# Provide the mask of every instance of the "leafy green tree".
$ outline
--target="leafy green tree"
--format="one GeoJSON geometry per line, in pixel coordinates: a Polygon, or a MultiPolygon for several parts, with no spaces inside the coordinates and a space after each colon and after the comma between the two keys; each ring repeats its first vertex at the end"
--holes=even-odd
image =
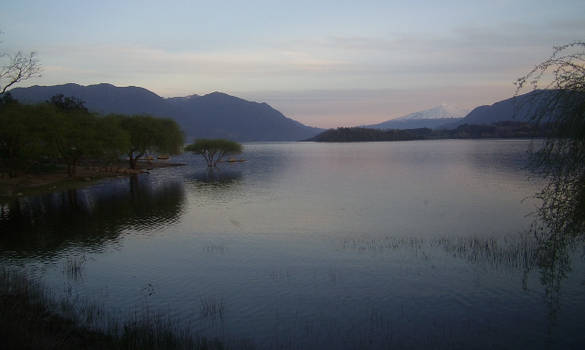
{"type": "Polygon", "coordinates": [[[134,116],[112,115],[111,118],[115,119],[120,127],[129,134],[130,144],[126,151],[129,158],[129,167],[136,170],[137,161],[148,152],[158,152],[172,154],[178,154],[182,151],[182,147],[184,142],[183,134],[179,126],[174,120],[166,118],[157,118],[145,115],[134,116]]]}
{"type": "Polygon", "coordinates": [[[136,168],[136,161],[147,152],[161,152],[175,154],[182,152],[183,142],[183,134],[174,120],[144,116],[130,116],[114,115],[103,117],[89,112],[81,100],[57,94],[45,103],[34,105],[21,105],[8,94],[4,94],[0,99],[0,166],[8,172],[9,176],[15,176],[17,172],[26,171],[33,164],[48,160],[64,162],[69,176],[74,176],[78,165],[83,161],[111,162],[119,159],[120,154],[129,154],[131,168],[136,168]]]}
{"type": "Polygon", "coordinates": [[[106,163],[110,163],[119,160],[120,155],[124,154],[130,147],[130,137],[127,132],[120,127],[117,121],[113,118],[107,116],[105,117],[97,117],[95,129],[97,138],[96,149],[91,153],[96,160],[106,163]]]}
{"type": "Polygon", "coordinates": [[[160,152],[172,154],[178,154],[182,153],[184,145],[184,135],[181,129],[175,121],[169,118],[157,118],[155,123],[158,130],[157,144],[157,150],[160,152]]]}
{"type": "Polygon", "coordinates": [[[197,139],[194,143],[185,147],[185,150],[203,156],[209,168],[216,167],[218,162],[226,155],[237,154],[241,153],[243,148],[241,144],[230,140],[222,139],[197,139]]]}
{"type": "Polygon", "coordinates": [[[14,105],[20,103],[15,99],[13,98],[10,92],[6,92],[6,93],[0,95],[0,109],[6,106],[14,105]]]}
{"type": "Polygon", "coordinates": [[[10,178],[16,176],[18,172],[25,171],[37,160],[46,155],[48,150],[42,138],[43,129],[40,117],[43,107],[39,106],[34,106],[22,105],[12,100],[10,103],[2,103],[0,107],[0,163],[6,170],[10,178]]]}
{"type": "Polygon", "coordinates": [[[51,112],[45,115],[44,121],[46,129],[45,137],[48,143],[52,146],[56,153],[67,166],[67,172],[69,176],[75,176],[77,166],[82,159],[88,157],[97,155],[99,153],[101,144],[97,128],[97,116],[83,111],[63,111],[56,108],[51,112]]]}
{"type": "Polygon", "coordinates": [[[79,111],[89,112],[85,105],[84,101],[76,97],[66,97],[62,94],[55,95],[47,102],[57,107],[58,109],[66,111],[78,110],[79,111]]]}
{"type": "Polygon", "coordinates": [[[82,101],[73,97],[65,97],[61,94],[52,97],[46,105],[51,108],[42,120],[45,129],[44,136],[47,142],[57,156],[65,162],[69,176],[75,175],[77,166],[81,160],[88,159],[107,162],[117,159],[129,146],[129,136],[112,118],[100,117],[89,112],[82,101]]]}

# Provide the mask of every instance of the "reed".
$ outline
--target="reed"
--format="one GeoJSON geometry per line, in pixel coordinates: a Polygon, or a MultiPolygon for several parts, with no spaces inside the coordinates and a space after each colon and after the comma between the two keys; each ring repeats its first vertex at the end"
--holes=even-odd
{"type": "MultiPolygon", "coordinates": [[[[221,340],[192,335],[187,329],[182,329],[168,317],[148,311],[134,314],[128,321],[122,322],[104,312],[102,308],[90,302],[72,304],[69,300],[55,301],[47,289],[22,271],[0,267],[0,337],[3,349],[127,349],[131,350],[146,349],[199,349],[203,350],[228,349],[221,340]]],[[[205,304],[208,315],[223,315],[223,302],[205,304]]],[[[83,265],[80,260],[72,260],[67,265],[66,271],[77,274],[83,265]]]]}

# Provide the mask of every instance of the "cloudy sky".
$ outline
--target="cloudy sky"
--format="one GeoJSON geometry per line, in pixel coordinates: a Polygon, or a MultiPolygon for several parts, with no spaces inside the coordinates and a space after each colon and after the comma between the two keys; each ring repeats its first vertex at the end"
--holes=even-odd
{"type": "Polygon", "coordinates": [[[514,94],[514,81],[551,54],[553,46],[585,39],[585,1],[498,0],[484,1],[302,1],[104,1],[37,1],[19,0],[0,3],[0,52],[35,51],[43,67],[42,77],[19,85],[49,85],[73,82],[85,85],[106,82],[121,86],[142,86],[164,97],[181,96],[221,91],[245,98],[269,103],[290,117],[310,125],[328,127],[366,124],[387,120],[444,103],[465,108],[491,103],[514,94]]]}

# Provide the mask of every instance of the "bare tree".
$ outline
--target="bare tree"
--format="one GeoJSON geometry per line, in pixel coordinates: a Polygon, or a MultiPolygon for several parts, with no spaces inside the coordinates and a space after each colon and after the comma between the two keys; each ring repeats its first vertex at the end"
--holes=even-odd
{"type": "Polygon", "coordinates": [[[3,52],[0,52],[0,59],[2,63],[0,67],[0,95],[4,94],[8,88],[17,83],[31,78],[40,76],[40,65],[35,52],[32,52],[28,54],[19,51],[15,54],[11,54],[3,52]]]}

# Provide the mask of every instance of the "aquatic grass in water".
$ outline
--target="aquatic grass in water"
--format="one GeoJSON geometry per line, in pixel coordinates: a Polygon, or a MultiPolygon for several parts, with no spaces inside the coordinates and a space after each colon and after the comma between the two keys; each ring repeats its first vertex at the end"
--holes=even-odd
{"type": "Polygon", "coordinates": [[[223,299],[220,299],[213,297],[200,298],[200,316],[205,319],[218,320],[223,321],[224,317],[225,309],[223,299]]]}
{"type": "MultiPolygon", "coordinates": [[[[3,348],[8,349],[24,348],[37,349],[130,349],[134,350],[165,349],[201,349],[211,350],[227,348],[220,340],[194,336],[188,330],[178,327],[176,323],[163,315],[149,312],[147,307],[146,312],[136,313],[122,324],[111,315],[107,315],[102,308],[89,302],[73,304],[65,299],[55,302],[48,290],[38,283],[27,277],[26,272],[0,267],[0,336],[3,348]]],[[[71,266],[78,266],[74,262],[71,266]]]]}
{"type": "Polygon", "coordinates": [[[69,279],[76,281],[82,279],[83,275],[83,267],[87,260],[84,255],[81,256],[75,255],[71,256],[68,256],[66,260],[64,268],[64,272],[69,279]]]}

